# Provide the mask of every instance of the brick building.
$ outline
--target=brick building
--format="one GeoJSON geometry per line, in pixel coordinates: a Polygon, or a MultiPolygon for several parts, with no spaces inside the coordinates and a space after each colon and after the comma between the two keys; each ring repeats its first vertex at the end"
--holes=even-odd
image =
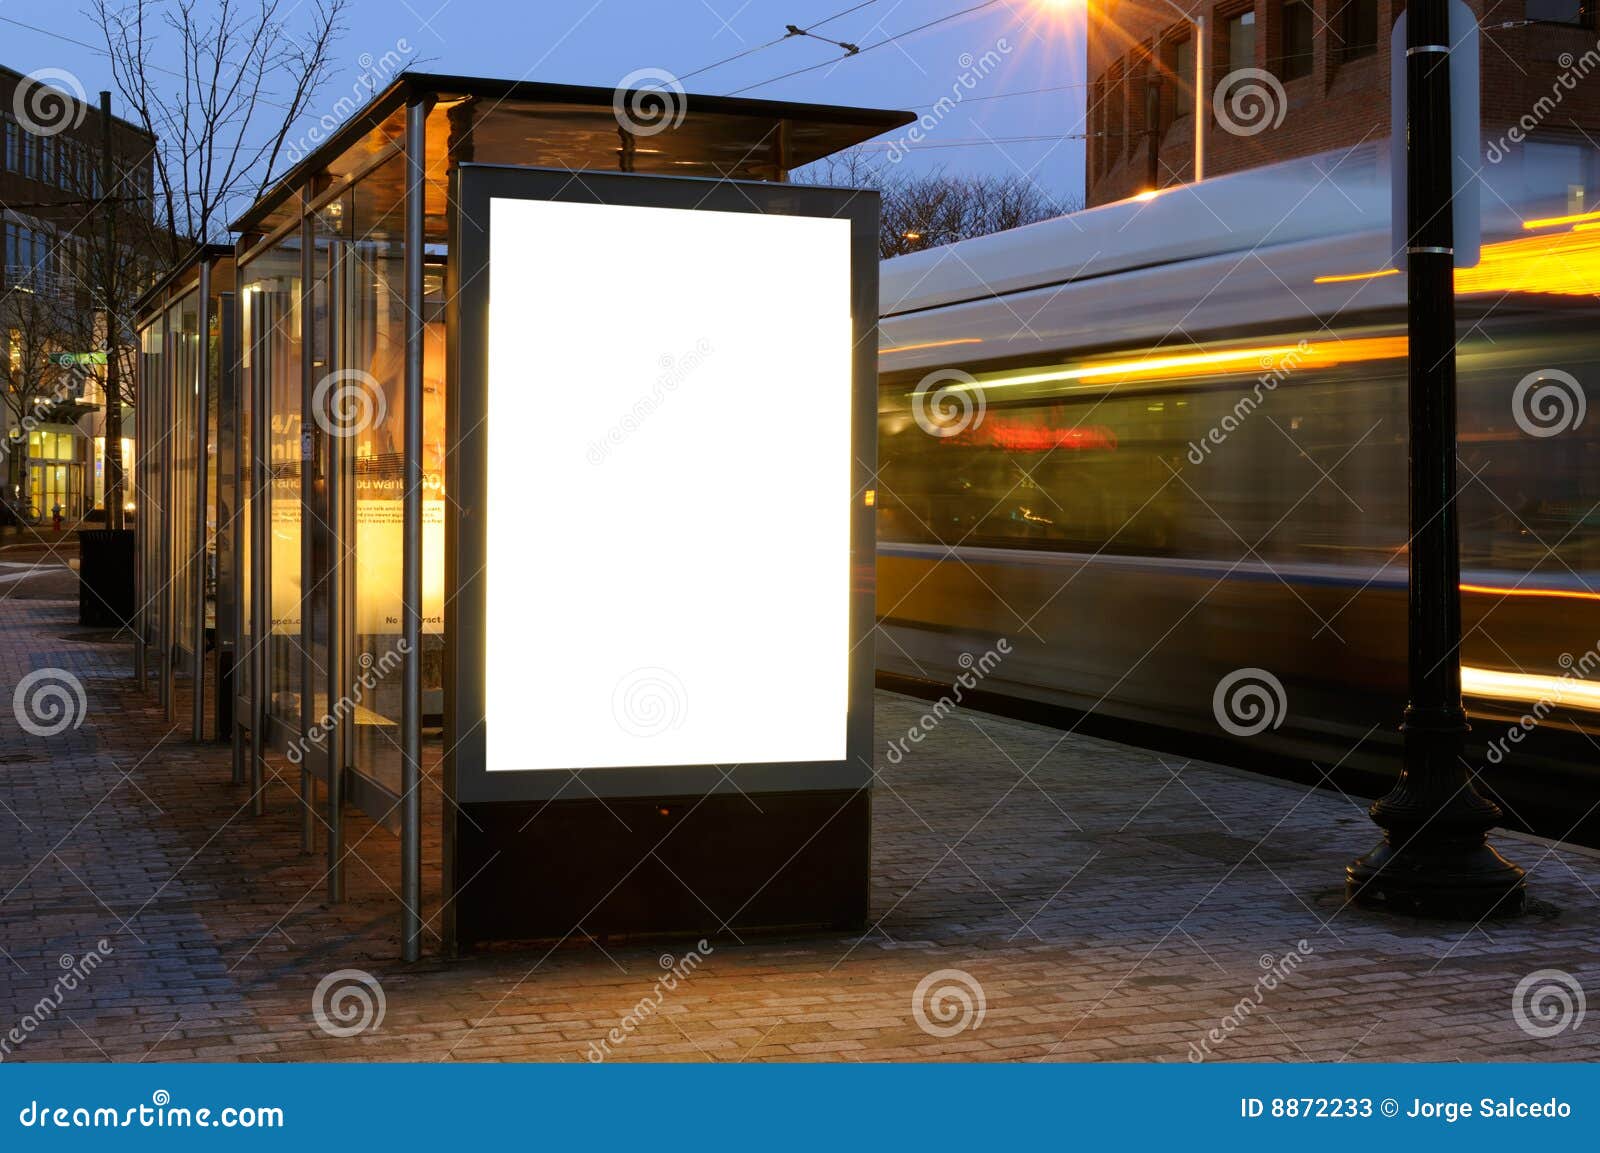
{"type": "MultiPolygon", "coordinates": [[[[1389,137],[1390,34],[1404,0],[1204,0],[1192,11],[1205,14],[1201,51],[1209,69],[1204,175],[1209,178],[1253,166],[1371,142],[1380,144],[1389,137]],[[1267,126],[1242,98],[1239,133],[1220,122],[1214,104],[1217,86],[1235,75],[1224,96],[1238,95],[1239,69],[1267,72],[1254,82],[1266,101],[1267,126]]],[[[1594,0],[1467,0],[1481,23],[1481,113],[1485,149],[1541,149],[1540,171],[1563,171],[1568,198],[1592,208],[1600,175],[1592,159],[1600,146],[1600,49],[1594,0]]],[[[1086,203],[1091,206],[1120,199],[1150,188],[1150,87],[1157,86],[1158,183],[1161,187],[1193,179],[1195,32],[1179,0],[1103,0],[1089,7],[1086,203]]]]}
{"type": "MultiPolygon", "coordinates": [[[[47,521],[58,504],[68,523],[103,504],[105,396],[101,381],[106,352],[102,304],[105,260],[100,113],[89,101],[56,85],[77,83],[73,77],[42,72],[36,80],[0,66],[0,339],[0,382],[6,403],[0,407],[0,448],[4,448],[0,513],[47,521]]],[[[147,223],[152,196],[154,140],[139,127],[114,117],[110,130],[120,221],[134,216],[147,223]]],[[[121,227],[113,276],[137,264],[135,252],[148,229],[121,227]]],[[[127,330],[119,342],[126,347],[133,337],[127,330]]],[[[132,445],[124,436],[125,463],[132,445]]]]}

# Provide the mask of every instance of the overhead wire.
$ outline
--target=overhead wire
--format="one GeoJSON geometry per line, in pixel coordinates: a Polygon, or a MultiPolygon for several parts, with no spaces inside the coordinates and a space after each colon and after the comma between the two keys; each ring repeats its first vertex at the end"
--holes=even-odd
{"type": "Polygon", "coordinates": [[[862,55],[870,51],[907,38],[960,17],[995,6],[1006,0],[982,0],[982,2],[861,46],[854,52],[846,51],[845,55],[804,67],[736,89],[727,95],[738,95],[777,82],[824,68],[832,67],[841,61],[862,55]]]}

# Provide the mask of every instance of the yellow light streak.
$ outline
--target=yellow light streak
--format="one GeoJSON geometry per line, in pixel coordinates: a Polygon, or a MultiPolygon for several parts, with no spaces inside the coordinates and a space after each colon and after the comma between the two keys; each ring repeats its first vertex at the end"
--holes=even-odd
{"type": "Polygon", "coordinates": [[[948,386],[947,392],[984,390],[1074,381],[1090,384],[1119,383],[1137,380],[1181,379],[1195,374],[1190,370],[1203,370],[1206,375],[1249,373],[1254,374],[1288,373],[1300,368],[1328,368],[1339,364],[1405,357],[1407,345],[1405,337],[1383,337],[1291,345],[1255,346],[1237,349],[1185,353],[1128,359],[1001,376],[948,386]]]}
{"type": "Polygon", "coordinates": [[[1522,223],[1522,229],[1530,230],[1567,224],[1575,224],[1588,221],[1600,221],[1600,211],[1588,212],[1529,220],[1522,223]]]}
{"type": "Polygon", "coordinates": [[[1399,274],[1400,270],[1396,268],[1386,268],[1373,271],[1356,273],[1321,276],[1314,278],[1314,284],[1320,284],[1339,283],[1375,279],[1399,274]]]}
{"type": "MultiPolygon", "coordinates": [[[[1572,223],[1570,231],[1523,237],[1484,245],[1476,267],[1455,270],[1455,286],[1457,294],[1520,292],[1575,296],[1600,296],[1600,236],[1590,234],[1600,233],[1600,212],[1527,222],[1524,227],[1572,223]]],[[[1322,284],[1371,279],[1398,274],[1396,269],[1380,269],[1366,272],[1315,277],[1313,283],[1322,284]]]]}
{"type": "Polygon", "coordinates": [[[1526,237],[1484,245],[1477,267],[1456,270],[1455,283],[1457,293],[1522,292],[1575,296],[1594,296],[1600,285],[1600,234],[1569,232],[1526,237]]]}
{"type": "Polygon", "coordinates": [[[1462,583],[1460,587],[1461,591],[1491,595],[1514,597],[1530,597],[1600,601],[1600,593],[1585,591],[1511,587],[1507,587],[1462,583]]]}
{"type": "Polygon", "coordinates": [[[1463,695],[1489,699],[1522,702],[1547,702],[1553,705],[1564,705],[1600,710],[1600,685],[1582,680],[1577,675],[1561,676],[1515,673],[1463,665],[1461,669],[1463,695]]]}
{"type": "Polygon", "coordinates": [[[983,338],[953,338],[943,340],[880,348],[879,355],[909,351],[969,344],[983,343],[983,338]]]}

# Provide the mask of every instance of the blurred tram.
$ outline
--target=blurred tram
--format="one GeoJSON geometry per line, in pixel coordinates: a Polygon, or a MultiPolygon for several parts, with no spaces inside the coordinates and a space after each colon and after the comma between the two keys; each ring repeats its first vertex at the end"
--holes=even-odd
{"type": "MultiPolygon", "coordinates": [[[[1311,781],[1335,765],[1378,776],[1396,770],[1406,674],[1407,422],[1405,279],[1391,264],[1387,160],[1371,147],[1207,181],[892,260],[882,265],[878,517],[878,666],[884,683],[937,691],[1004,636],[1013,648],[978,688],[1001,706],[1165,734],[1174,748],[1256,764],[1276,762],[1311,781]],[[1218,683],[1247,668],[1283,685],[1267,716],[1229,713],[1218,683]]],[[[1585,388],[1600,385],[1600,162],[1591,148],[1530,146],[1484,174],[1482,262],[1457,274],[1464,686],[1474,728],[1468,757],[1518,821],[1560,836],[1599,795],[1600,631],[1600,413],[1586,416],[1585,388]]]]}

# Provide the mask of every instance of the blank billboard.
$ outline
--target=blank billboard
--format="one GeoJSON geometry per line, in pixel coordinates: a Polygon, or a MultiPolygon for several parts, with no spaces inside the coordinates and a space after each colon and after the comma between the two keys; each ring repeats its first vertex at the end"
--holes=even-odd
{"type": "Polygon", "coordinates": [[[839,761],[845,759],[850,659],[852,408],[851,224],[842,218],[495,198],[490,200],[487,346],[485,642],[485,766],[489,772],[839,761]]]}

